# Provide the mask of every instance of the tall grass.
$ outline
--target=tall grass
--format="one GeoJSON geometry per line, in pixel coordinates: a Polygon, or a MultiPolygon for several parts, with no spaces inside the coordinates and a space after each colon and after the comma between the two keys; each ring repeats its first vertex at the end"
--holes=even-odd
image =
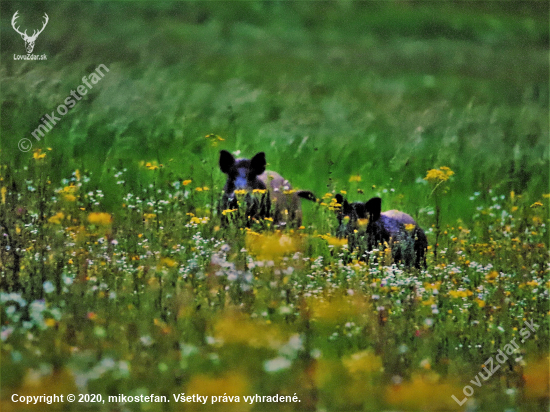
{"type": "MultiPolygon", "coordinates": [[[[0,3],[3,29],[1,40],[0,220],[1,410],[33,410],[10,399],[13,393],[27,396],[76,393],[111,395],[172,394],[231,395],[295,395],[302,401],[294,404],[223,404],[214,405],[85,403],[86,410],[230,410],[425,411],[462,410],[455,401],[492,355],[522,335],[526,320],[540,325],[476,392],[465,407],[482,411],[540,411],[548,409],[548,9],[548,3],[530,2],[124,2],[0,3]],[[224,178],[217,165],[220,148],[240,153],[244,158],[265,150],[269,169],[279,172],[297,188],[314,190],[320,202],[304,202],[304,228],[276,231],[267,220],[246,228],[224,225],[217,207],[224,178]],[[407,270],[391,265],[391,255],[382,247],[367,261],[334,236],[336,221],[330,200],[343,191],[351,202],[381,195],[384,209],[399,209],[412,215],[426,231],[430,244],[427,270],[407,270]],[[101,63],[110,71],[30,152],[17,150],[18,140],[29,137],[44,114],[50,113],[101,63]],[[44,62],[16,62],[11,55],[24,53],[22,41],[8,25],[17,8],[29,26],[46,11],[51,18],[34,49],[49,56],[44,62]],[[425,174],[444,165],[455,172],[442,191],[435,193],[425,174]]],[[[51,407],[81,412],[83,404],[64,404],[51,407]]]]}

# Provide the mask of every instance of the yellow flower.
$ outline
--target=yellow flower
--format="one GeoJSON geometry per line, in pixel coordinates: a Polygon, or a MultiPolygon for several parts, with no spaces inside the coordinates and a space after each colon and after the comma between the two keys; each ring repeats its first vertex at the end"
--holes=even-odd
{"type": "Polygon", "coordinates": [[[523,378],[525,382],[525,395],[527,399],[537,400],[549,398],[549,360],[544,358],[536,362],[531,362],[526,365],[523,378]]]}
{"type": "Polygon", "coordinates": [[[405,224],[405,229],[408,231],[413,231],[415,227],[415,225],[413,224],[405,224]]]}
{"type": "Polygon", "coordinates": [[[543,206],[543,204],[541,202],[537,201],[535,202],[529,207],[534,208],[543,206]]]}
{"type": "Polygon", "coordinates": [[[458,404],[453,400],[452,394],[462,394],[462,386],[444,382],[440,382],[439,376],[433,372],[427,372],[426,375],[413,375],[411,381],[397,385],[393,385],[386,390],[386,401],[395,408],[402,410],[416,410],[429,411],[452,410],[459,410],[458,404]]]}
{"type": "Polygon", "coordinates": [[[454,173],[450,168],[443,166],[438,169],[430,169],[427,173],[426,177],[424,179],[431,183],[437,183],[435,184],[442,182],[447,181],[454,173]]]}
{"type": "Polygon", "coordinates": [[[159,165],[157,161],[152,161],[154,162],[149,162],[145,163],[145,167],[150,170],[156,170],[163,167],[163,165],[161,164],[159,165]]]}
{"type": "Polygon", "coordinates": [[[33,158],[36,160],[40,160],[46,157],[46,155],[45,153],[41,153],[42,151],[42,149],[38,149],[33,152],[33,158]]]}
{"type": "Polygon", "coordinates": [[[487,274],[485,278],[490,282],[494,281],[497,277],[498,279],[499,274],[495,269],[487,274]]]}
{"type": "Polygon", "coordinates": [[[368,217],[367,219],[359,219],[357,220],[358,228],[361,229],[365,229],[368,225],[369,221],[368,217]]]}
{"type": "Polygon", "coordinates": [[[361,182],[361,180],[362,180],[360,175],[352,175],[351,177],[350,175],[349,182],[361,182]]]}
{"type": "Polygon", "coordinates": [[[67,201],[72,202],[76,201],[76,197],[74,195],[70,194],[64,194],[64,199],[67,201]]]}
{"type": "Polygon", "coordinates": [[[374,354],[372,350],[364,350],[343,358],[342,361],[344,365],[350,374],[354,375],[363,373],[367,373],[380,372],[382,368],[382,362],[380,357],[374,354]]]}
{"type": "Polygon", "coordinates": [[[156,214],[152,213],[144,213],[143,216],[146,221],[150,221],[152,219],[156,217],[156,214]]]}
{"type": "Polygon", "coordinates": [[[340,238],[332,236],[329,234],[325,235],[317,235],[326,241],[330,245],[328,246],[332,246],[336,248],[340,248],[348,244],[348,239],[346,238],[340,238]]]}
{"type": "Polygon", "coordinates": [[[106,226],[111,225],[112,221],[112,217],[111,215],[107,213],[97,212],[93,212],[88,215],[88,222],[95,225],[102,226],[106,226]]]}
{"type": "Polygon", "coordinates": [[[482,308],[486,306],[486,302],[480,299],[476,298],[475,300],[480,308],[482,308]]]}
{"type": "MultiPolygon", "coordinates": [[[[211,411],[238,412],[248,412],[253,406],[250,402],[246,403],[243,397],[251,393],[250,384],[246,376],[239,372],[227,372],[218,377],[203,374],[198,374],[192,377],[187,384],[185,389],[180,390],[186,394],[200,394],[207,397],[210,401],[214,397],[221,399],[223,395],[232,396],[240,396],[240,402],[233,402],[217,403],[211,406],[220,406],[217,408],[211,408],[205,409],[211,411]]],[[[194,411],[203,411],[200,404],[189,403],[189,407],[185,405],[185,410],[194,411]]]]}
{"type": "Polygon", "coordinates": [[[244,195],[248,192],[246,190],[242,189],[240,190],[236,190],[234,191],[235,195],[239,196],[240,195],[244,195]]]}
{"type": "Polygon", "coordinates": [[[177,262],[173,259],[166,257],[165,258],[161,258],[160,263],[163,266],[171,268],[177,265],[177,262]]]}
{"type": "Polygon", "coordinates": [[[193,216],[190,221],[191,223],[196,224],[205,224],[208,222],[209,218],[207,217],[200,218],[200,217],[193,216]]]}
{"type": "Polygon", "coordinates": [[[80,171],[77,168],[77,171],[76,169],[74,173],[75,175],[75,179],[76,177],[77,181],[80,181],[81,177],[80,171]]]}
{"type": "Polygon", "coordinates": [[[209,134],[204,137],[207,139],[211,139],[221,141],[225,141],[225,139],[218,135],[213,134],[209,134]]]}
{"type": "Polygon", "coordinates": [[[267,324],[264,322],[251,320],[235,312],[230,312],[219,319],[214,326],[214,337],[222,344],[229,345],[245,345],[254,348],[262,348],[277,349],[283,346],[287,338],[286,334],[277,326],[272,324],[267,324]]]}
{"type": "Polygon", "coordinates": [[[182,183],[183,186],[186,186],[192,182],[192,180],[188,179],[190,180],[184,180],[182,183]]]}
{"type": "Polygon", "coordinates": [[[302,249],[302,237],[296,235],[292,236],[278,232],[271,234],[258,234],[249,230],[245,237],[246,247],[252,255],[254,255],[261,260],[271,260],[282,257],[286,254],[293,253],[302,249]]]}
{"type": "Polygon", "coordinates": [[[222,213],[225,216],[230,213],[232,213],[238,210],[239,209],[225,209],[227,210],[223,210],[222,213]]]}
{"type": "Polygon", "coordinates": [[[2,187],[0,190],[2,202],[2,204],[5,204],[6,202],[6,197],[7,189],[6,187],[2,187]]]}
{"type": "Polygon", "coordinates": [[[63,212],[58,212],[58,213],[48,219],[48,222],[54,224],[61,224],[61,220],[63,220],[65,216],[63,212]]]}
{"type": "Polygon", "coordinates": [[[265,194],[266,192],[266,190],[264,189],[255,189],[251,192],[253,192],[253,194],[265,194]]]}
{"type": "Polygon", "coordinates": [[[352,295],[339,295],[331,296],[329,301],[326,296],[318,295],[307,299],[307,304],[311,314],[311,318],[323,324],[334,325],[350,321],[350,319],[355,319],[362,314],[367,312],[369,303],[366,297],[357,292],[352,295]]]}
{"type": "Polygon", "coordinates": [[[449,295],[454,298],[464,298],[473,295],[473,292],[470,290],[462,290],[456,291],[452,290],[448,292],[449,295]]]}

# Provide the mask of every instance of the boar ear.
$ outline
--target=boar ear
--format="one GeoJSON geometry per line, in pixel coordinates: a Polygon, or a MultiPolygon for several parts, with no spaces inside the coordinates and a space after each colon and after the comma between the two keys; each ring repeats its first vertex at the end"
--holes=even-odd
{"type": "Polygon", "coordinates": [[[265,170],[266,164],[265,153],[263,152],[259,152],[251,159],[250,164],[250,168],[252,172],[256,175],[258,175],[262,174],[265,170]]]}
{"type": "Polygon", "coordinates": [[[235,159],[232,154],[225,150],[221,150],[220,153],[219,163],[220,169],[223,173],[228,174],[231,169],[235,163],[235,159]]]}
{"type": "Polygon", "coordinates": [[[353,208],[351,204],[345,199],[344,199],[342,203],[342,213],[345,215],[351,215],[352,211],[353,213],[353,208]]]}
{"type": "Polygon", "coordinates": [[[342,195],[338,193],[338,194],[335,195],[336,202],[341,205],[339,212],[340,212],[345,215],[349,215],[351,211],[351,207],[349,203],[346,199],[344,199],[342,195]]]}
{"type": "Polygon", "coordinates": [[[372,219],[372,221],[376,221],[380,218],[381,212],[381,205],[382,199],[378,197],[374,197],[365,203],[365,207],[367,212],[370,216],[372,219]]]}

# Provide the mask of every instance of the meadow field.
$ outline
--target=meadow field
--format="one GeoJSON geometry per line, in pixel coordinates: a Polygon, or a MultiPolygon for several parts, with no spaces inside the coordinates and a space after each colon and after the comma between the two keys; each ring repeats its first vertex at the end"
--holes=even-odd
{"type": "Polygon", "coordinates": [[[549,3],[541,1],[232,1],[171,2],[119,1],[1,2],[0,226],[1,410],[86,412],[189,411],[387,411],[541,412],[549,410],[549,173],[549,3]],[[269,169],[281,173],[295,188],[314,191],[317,202],[303,201],[303,224],[298,228],[277,228],[269,218],[246,226],[219,205],[226,178],[217,165],[221,149],[246,158],[265,151],[269,169]],[[384,210],[399,209],[411,215],[425,231],[429,242],[426,270],[396,265],[384,244],[366,259],[336,236],[337,193],[354,202],[381,196],[384,210]],[[30,34],[49,18],[32,51],[43,60],[26,60],[25,42],[11,25],[17,10],[17,25],[30,34]]]}

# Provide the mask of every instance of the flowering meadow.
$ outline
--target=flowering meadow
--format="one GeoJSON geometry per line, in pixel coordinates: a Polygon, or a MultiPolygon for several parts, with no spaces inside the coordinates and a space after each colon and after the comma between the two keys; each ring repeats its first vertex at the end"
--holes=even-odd
{"type": "MultiPolygon", "coordinates": [[[[253,412],[286,411],[345,412],[547,412],[549,407],[549,209],[550,205],[549,92],[550,3],[542,1],[422,0],[347,1],[107,1],[19,2],[4,0],[0,4],[0,401],[1,412],[53,411],[74,412],[253,412]],[[237,192],[229,210],[220,202],[227,175],[219,168],[220,149],[247,160],[264,151],[267,170],[279,173],[295,190],[312,191],[317,201],[302,200],[302,226],[280,227],[271,218],[245,219],[246,197],[266,194],[237,192]],[[352,250],[338,228],[339,199],[358,206],[377,196],[384,212],[396,209],[411,216],[403,230],[415,230],[412,219],[424,230],[428,243],[426,268],[408,268],[394,261],[387,243],[368,251],[352,250]],[[44,23],[46,13],[49,19],[32,52],[44,59],[25,59],[25,44],[11,23],[30,34],[44,23]],[[100,82],[87,81],[100,64],[108,68],[100,82]]],[[[369,227],[363,218],[356,227],[369,227]]]]}
{"type": "MultiPolygon", "coordinates": [[[[12,402],[12,395],[88,394],[108,396],[165,395],[171,403],[99,403],[51,404],[51,410],[84,411],[192,410],[225,411],[310,410],[395,410],[399,411],[520,410],[544,410],[548,404],[548,288],[550,284],[548,256],[548,195],[534,202],[514,193],[484,199],[476,192],[469,198],[476,210],[472,223],[426,227],[430,241],[427,270],[405,269],[392,264],[390,250],[373,250],[368,261],[347,248],[347,241],[331,236],[336,226],[334,193],[326,193],[311,210],[315,216],[309,224],[294,230],[273,228],[269,219],[246,228],[222,223],[211,193],[220,194],[220,188],[194,184],[194,179],[170,180],[170,166],[148,162],[140,164],[139,191],[125,192],[126,169],[110,171],[119,186],[122,200],[116,213],[103,212],[103,192],[90,184],[90,177],[78,169],[58,183],[49,180],[51,151],[36,150],[24,170],[15,171],[4,165],[0,177],[2,240],[0,256],[2,275],[2,411],[49,410],[46,404],[28,405],[12,402]],[[244,402],[244,396],[297,396],[298,403],[244,402]],[[217,403],[174,403],[173,394],[221,397],[217,403]],[[488,361],[513,341],[505,360],[488,368],[488,361]],[[469,383],[482,373],[478,387],[469,383]],[[436,255],[433,240],[439,237],[436,255]]],[[[428,170],[426,191],[452,186],[455,177],[449,168],[428,170]]]]}

